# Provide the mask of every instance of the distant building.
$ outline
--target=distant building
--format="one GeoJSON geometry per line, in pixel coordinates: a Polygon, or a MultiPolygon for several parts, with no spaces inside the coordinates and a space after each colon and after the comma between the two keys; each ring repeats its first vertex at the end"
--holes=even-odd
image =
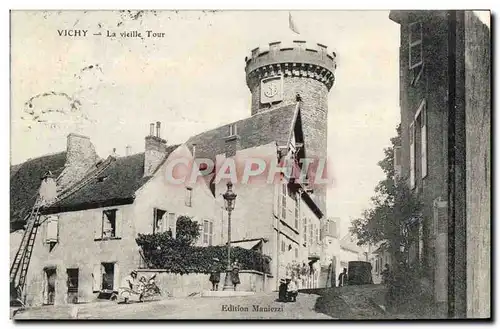
{"type": "Polygon", "coordinates": [[[491,201],[491,168],[491,41],[490,29],[471,11],[392,11],[389,18],[400,25],[400,98],[402,142],[399,162],[402,176],[408,178],[408,184],[415,194],[419,195],[423,203],[422,221],[408,221],[408,228],[413,242],[409,249],[409,264],[418,264],[426,273],[422,279],[430,283],[432,297],[442,311],[452,317],[489,317],[491,292],[491,201]]]}
{"type": "Polygon", "coordinates": [[[349,234],[346,234],[340,241],[340,260],[339,267],[340,265],[339,272],[344,268],[348,268],[348,263],[351,261],[368,261],[367,252],[361,247],[357,245],[357,241],[349,234]]]}
{"type": "Polygon", "coordinates": [[[338,276],[340,268],[340,256],[341,252],[340,245],[340,238],[339,234],[341,221],[340,218],[334,217],[330,217],[323,222],[321,238],[322,246],[322,258],[321,262],[322,268],[322,274],[320,282],[321,287],[328,287],[332,286],[332,277],[334,281],[338,276]]]}
{"type": "Polygon", "coordinates": [[[370,246],[368,254],[368,260],[372,266],[372,278],[374,284],[379,284],[383,282],[382,273],[385,268],[386,263],[389,267],[389,271],[393,271],[394,267],[394,263],[392,255],[387,248],[383,243],[379,243],[373,246],[370,246]]]}

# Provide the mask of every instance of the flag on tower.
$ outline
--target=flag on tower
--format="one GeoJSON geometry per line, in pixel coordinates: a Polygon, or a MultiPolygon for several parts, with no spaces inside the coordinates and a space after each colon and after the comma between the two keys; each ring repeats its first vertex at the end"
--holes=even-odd
{"type": "Polygon", "coordinates": [[[300,34],[293,20],[291,13],[289,11],[289,28],[294,32],[298,34],[300,34]]]}

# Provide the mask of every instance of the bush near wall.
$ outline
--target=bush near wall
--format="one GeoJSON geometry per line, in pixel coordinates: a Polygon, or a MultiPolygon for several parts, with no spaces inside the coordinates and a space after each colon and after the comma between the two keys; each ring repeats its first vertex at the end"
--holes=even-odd
{"type": "Polygon", "coordinates": [[[387,289],[386,302],[389,311],[394,313],[403,312],[410,312],[424,317],[429,316],[430,309],[433,307],[432,291],[426,282],[424,269],[418,265],[410,266],[407,264],[402,264],[396,266],[387,283],[387,289]]]}
{"type": "MultiPolygon", "coordinates": [[[[213,259],[218,257],[221,271],[225,271],[227,264],[227,246],[214,246],[202,247],[190,245],[181,240],[172,239],[168,233],[160,233],[158,234],[140,234],[136,240],[137,244],[142,248],[143,257],[147,267],[151,269],[164,269],[170,272],[182,274],[193,273],[209,273],[211,268],[214,263],[213,259]]],[[[264,255],[256,251],[233,246],[231,249],[231,261],[237,259],[241,266],[240,270],[253,270],[270,274],[270,257],[264,255]]]]}

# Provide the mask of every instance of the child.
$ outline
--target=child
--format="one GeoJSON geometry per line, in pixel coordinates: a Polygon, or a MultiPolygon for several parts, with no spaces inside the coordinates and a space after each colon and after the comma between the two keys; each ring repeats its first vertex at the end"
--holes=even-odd
{"type": "Polygon", "coordinates": [[[143,298],[147,282],[146,278],[143,276],[142,276],[139,281],[138,287],[138,291],[140,295],[139,298],[139,302],[143,302],[143,298]]]}
{"type": "Polygon", "coordinates": [[[295,302],[298,294],[298,290],[294,280],[292,280],[291,277],[287,277],[286,279],[287,289],[287,293],[286,291],[287,297],[287,299],[293,302],[295,302]]]}

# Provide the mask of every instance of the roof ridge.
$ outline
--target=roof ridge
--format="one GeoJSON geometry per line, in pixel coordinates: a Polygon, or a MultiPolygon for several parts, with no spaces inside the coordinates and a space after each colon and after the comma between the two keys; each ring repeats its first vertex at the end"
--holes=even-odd
{"type": "Polygon", "coordinates": [[[296,105],[294,104],[286,104],[288,105],[283,105],[279,107],[264,110],[254,114],[245,118],[230,122],[223,124],[220,125],[215,127],[201,132],[195,135],[188,138],[187,142],[192,139],[210,131],[216,130],[222,127],[242,121],[248,120],[262,115],[267,114],[273,111],[281,110],[286,107],[290,107],[296,105]]]}
{"type": "Polygon", "coordinates": [[[21,162],[14,164],[10,163],[10,167],[18,165],[22,165],[30,161],[36,160],[42,158],[56,155],[68,152],[65,150],[62,151],[49,153],[42,155],[30,158],[28,158],[25,160],[21,162]]]}

